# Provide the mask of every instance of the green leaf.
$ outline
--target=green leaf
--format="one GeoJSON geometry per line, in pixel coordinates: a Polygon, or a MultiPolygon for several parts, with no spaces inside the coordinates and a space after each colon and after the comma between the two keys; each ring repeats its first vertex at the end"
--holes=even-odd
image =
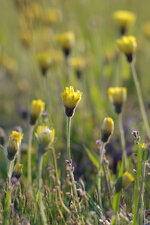
{"type": "Polygon", "coordinates": [[[91,152],[85,145],[84,148],[90,159],[94,165],[98,168],[99,168],[99,163],[98,156],[96,156],[93,154],[91,152]]]}

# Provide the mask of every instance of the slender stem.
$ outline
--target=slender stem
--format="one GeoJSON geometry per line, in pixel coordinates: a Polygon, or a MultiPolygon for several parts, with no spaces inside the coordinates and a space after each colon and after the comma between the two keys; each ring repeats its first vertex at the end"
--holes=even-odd
{"type": "Polygon", "coordinates": [[[9,209],[11,202],[11,178],[13,170],[14,162],[14,160],[13,160],[11,161],[10,161],[8,173],[8,185],[5,199],[4,214],[3,224],[4,223],[6,225],[8,224],[9,216],[9,209]]]}
{"type": "Polygon", "coordinates": [[[127,171],[128,167],[128,162],[126,150],[125,141],[125,137],[123,125],[122,120],[122,114],[121,112],[118,116],[119,127],[120,131],[121,142],[121,146],[122,148],[124,161],[125,165],[125,168],[127,171]]]}
{"type": "Polygon", "coordinates": [[[101,172],[103,157],[105,147],[105,143],[102,143],[102,146],[100,150],[99,148],[100,153],[99,151],[100,155],[99,156],[99,161],[98,176],[98,181],[97,179],[98,185],[97,183],[98,189],[98,197],[99,205],[101,209],[102,210],[103,210],[102,206],[101,191],[101,172]]]}
{"type": "Polygon", "coordinates": [[[143,168],[142,173],[142,177],[141,192],[141,215],[140,216],[141,220],[141,224],[145,224],[145,220],[144,205],[144,190],[145,192],[144,187],[145,178],[146,170],[146,161],[145,157],[146,153],[144,153],[143,168]]]}
{"type": "Polygon", "coordinates": [[[31,186],[32,182],[32,178],[31,163],[31,155],[32,141],[33,134],[34,126],[30,126],[29,136],[28,147],[28,181],[31,186]]]}
{"type": "Polygon", "coordinates": [[[68,156],[68,160],[71,161],[71,157],[70,146],[70,135],[71,121],[71,117],[67,117],[67,148],[68,156]]]}
{"type": "Polygon", "coordinates": [[[134,81],[137,93],[139,103],[141,112],[143,119],[144,124],[147,134],[148,138],[150,138],[150,127],[149,125],[147,116],[144,105],[143,100],[141,89],[140,84],[138,80],[137,75],[135,68],[135,65],[133,61],[131,64],[131,68],[134,81]]]}
{"type": "Polygon", "coordinates": [[[111,193],[110,186],[109,182],[107,178],[107,173],[106,169],[105,164],[103,161],[102,163],[104,174],[105,179],[106,183],[107,190],[110,204],[111,207],[112,205],[112,200],[111,193]]]}
{"type": "Polygon", "coordinates": [[[74,198],[75,196],[74,200],[74,204],[76,209],[76,202],[79,210],[79,215],[77,215],[79,220],[80,220],[80,217],[83,224],[83,218],[80,212],[81,212],[81,209],[78,197],[76,186],[73,172],[72,162],[71,158],[70,145],[70,138],[71,122],[71,117],[67,117],[67,147],[68,155],[68,159],[70,163],[71,168],[70,173],[71,179],[73,186],[74,198]]]}
{"type": "Polygon", "coordinates": [[[38,171],[39,169],[38,173],[39,171],[39,179],[38,177],[39,181],[38,179],[39,183],[39,204],[41,216],[43,225],[47,225],[47,221],[44,209],[44,205],[42,199],[42,167],[43,159],[43,155],[40,154],[39,157],[39,166],[38,171]]]}
{"type": "Polygon", "coordinates": [[[58,194],[60,202],[61,205],[68,214],[70,214],[70,211],[69,210],[65,205],[62,199],[61,193],[60,184],[58,173],[58,169],[57,164],[56,156],[54,147],[52,145],[52,150],[54,163],[56,175],[56,178],[58,186],[58,194]]]}

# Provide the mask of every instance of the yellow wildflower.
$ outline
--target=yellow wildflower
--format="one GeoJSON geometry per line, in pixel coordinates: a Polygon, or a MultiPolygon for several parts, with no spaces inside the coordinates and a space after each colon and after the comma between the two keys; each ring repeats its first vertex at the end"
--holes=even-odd
{"type": "Polygon", "coordinates": [[[109,139],[113,133],[114,129],[114,123],[112,119],[113,118],[108,117],[107,116],[104,120],[102,127],[102,139],[101,137],[102,142],[106,143],[110,140],[109,139]]]}
{"type": "Polygon", "coordinates": [[[79,102],[80,102],[82,94],[78,89],[75,93],[73,86],[72,88],[72,86],[68,87],[66,87],[66,88],[62,94],[61,95],[65,108],[66,112],[65,110],[67,116],[70,117],[73,115],[74,110],[79,102]]]}
{"type": "Polygon", "coordinates": [[[43,154],[44,153],[47,151],[50,146],[51,145],[53,144],[55,135],[55,130],[53,130],[55,129],[51,130],[46,126],[38,126],[37,130],[35,134],[36,137],[38,142],[39,148],[39,153],[43,154]]]}
{"type": "Polygon", "coordinates": [[[12,177],[14,177],[18,179],[20,178],[22,174],[23,164],[21,164],[17,162],[14,168],[12,175],[12,177]]]}
{"type": "Polygon", "coordinates": [[[4,54],[4,56],[3,54],[0,62],[1,64],[9,75],[14,75],[12,74],[16,73],[17,69],[17,65],[16,61],[12,58],[11,58],[4,54]]]}
{"type": "Polygon", "coordinates": [[[150,38],[150,22],[146,22],[143,26],[142,28],[143,32],[146,37],[150,38]]]}
{"type": "Polygon", "coordinates": [[[75,57],[77,58],[72,58],[70,61],[71,66],[72,66],[76,73],[78,78],[80,78],[83,71],[84,71],[86,64],[85,59],[81,57],[75,57]]]}
{"type": "Polygon", "coordinates": [[[133,36],[123,36],[122,38],[117,40],[117,44],[120,50],[126,55],[128,62],[132,62],[134,52],[135,52],[137,45],[136,38],[133,36]]]}
{"type": "Polygon", "coordinates": [[[65,55],[66,56],[68,56],[70,53],[73,46],[75,42],[75,36],[73,32],[68,32],[64,33],[56,35],[56,40],[60,45],[62,48],[65,55]]]}
{"type": "Polygon", "coordinates": [[[116,113],[118,113],[118,114],[122,112],[122,106],[125,101],[126,101],[127,95],[127,89],[123,87],[112,87],[108,89],[108,94],[110,101],[114,104],[116,113]]]}
{"type": "Polygon", "coordinates": [[[115,188],[116,192],[120,192],[122,188],[123,189],[127,189],[130,184],[130,183],[134,181],[134,178],[130,173],[126,172],[120,177],[119,177],[115,185],[115,188]]]}
{"type": "Polygon", "coordinates": [[[38,99],[40,100],[34,100],[32,101],[32,105],[30,119],[30,123],[31,125],[35,125],[36,122],[40,115],[44,110],[45,106],[45,104],[42,100],[38,99]]]}
{"type": "Polygon", "coordinates": [[[45,76],[48,69],[51,64],[52,60],[51,56],[50,56],[49,52],[44,52],[37,55],[37,60],[38,62],[43,75],[44,76],[45,76]]]}
{"type": "Polygon", "coordinates": [[[31,46],[32,38],[31,34],[29,30],[23,30],[25,31],[21,31],[20,34],[20,39],[22,43],[25,48],[29,48],[31,46]]]}
{"type": "Polygon", "coordinates": [[[116,21],[119,26],[122,36],[123,35],[125,34],[128,27],[135,22],[136,18],[136,15],[133,13],[129,11],[123,10],[119,10],[115,12],[114,11],[113,17],[115,21],[116,21]]]}
{"type": "Polygon", "coordinates": [[[128,188],[128,187],[133,180],[134,182],[134,178],[130,173],[126,172],[123,174],[122,181],[122,188],[124,189],[128,188]]]}
{"type": "Polygon", "coordinates": [[[43,22],[48,25],[51,25],[59,23],[61,21],[62,17],[60,10],[59,10],[55,8],[48,8],[50,9],[46,9],[43,14],[42,19],[43,22]]]}
{"type": "Polygon", "coordinates": [[[13,160],[16,154],[19,150],[21,143],[21,142],[23,138],[23,134],[19,132],[15,131],[12,131],[12,133],[9,137],[9,140],[7,148],[8,158],[9,160],[13,160]]]}

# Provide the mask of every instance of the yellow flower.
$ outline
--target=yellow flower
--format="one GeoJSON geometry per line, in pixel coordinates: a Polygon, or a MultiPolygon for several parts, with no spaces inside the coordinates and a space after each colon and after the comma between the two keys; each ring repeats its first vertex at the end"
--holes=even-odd
{"type": "Polygon", "coordinates": [[[148,146],[147,144],[144,143],[140,144],[140,145],[143,150],[147,150],[148,146]]]}
{"type": "Polygon", "coordinates": [[[122,181],[122,188],[124,189],[128,188],[128,187],[133,180],[134,182],[134,178],[130,173],[126,172],[123,174],[122,181]]]}
{"type": "Polygon", "coordinates": [[[29,30],[23,30],[25,31],[21,31],[20,34],[20,39],[22,43],[25,48],[29,48],[31,45],[32,39],[31,34],[29,30]]]}
{"type": "Polygon", "coordinates": [[[122,112],[122,106],[125,101],[126,101],[127,95],[127,89],[123,87],[112,87],[108,89],[108,94],[110,101],[114,104],[116,113],[118,113],[118,114],[122,112]]]}
{"type": "Polygon", "coordinates": [[[126,56],[128,61],[131,62],[132,62],[133,57],[133,53],[135,52],[137,45],[136,38],[133,36],[123,36],[122,38],[117,40],[117,44],[119,48],[126,56]]]}
{"type": "Polygon", "coordinates": [[[72,58],[70,61],[71,66],[72,66],[77,74],[77,75],[79,79],[82,73],[85,68],[86,64],[85,59],[81,57],[75,57],[77,58],[72,58]]]}
{"type": "Polygon", "coordinates": [[[75,42],[75,36],[73,32],[68,32],[64,33],[56,35],[56,40],[60,45],[62,48],[66,57],[67,56],[69,55],[72,48],[75,42]]]}
{"type": "Polygon", "coordinates": [[[62,94],[61,95],[64,105],[66,109],[66,115],[69,117],[71,117],[73,114],[75,108],[80,101],[81,99],[82,93],[78,90],[75,92],[73,87],[71,85],[70,87],[66,87],[66,88],[62,94]]]}
{"type": "Polygon", "coordinates": [[[126,172],[120,177],[119,177],[115,185],[115,188],[116,192],[120,192],[122,188],[123,189],[127,189],[130,184],[130,183],[134,181],[134,178],[130,173],[126,172]]]}
{"type": "Polygon", "coordinates": [[[34,20],[38,20],[40,18],[41,12],[40,5],[34,2],[35,3],[31,3],[31,6],[32,16],[34,20]]]}
{"type": "Polygon", "coordinates": [[[55,132],[54,128],[53,130],[51,130],[46,126],[38,126],[37,130],[35,134],[36,137],[38,142],[39,148],[39,153],[43,154],[44,153],[47,151],[51,144],[52,145],[54,142],[55,132]]]}
{"type": "Polygon", "coordinates": [[[107,116],[104,120],[102,127],[102,140],[101,138],[102,142],[104,142],[105,143],[109,141],[110,136],[113,134],[114,128],[114,123],[112,119],[113,118],[108,117],[107,116]]]}
{"type": "Polygon", "coordinates": [[[12,74],[16,73],[17,69],[17,64],[15,60],[11,58],[4,54],[3,54],[0,62],[1,64],[9,75],[14,75],[12,74]]]}
{"type": "Polygon", "coordinates": [[[9,160],[13,160],[16,154],[19,150],[21,143],[21,142],[23,138],[23,134],[19,132],[15,131],[12,131],[12,133],[9,137],[9,142],[7,148],[8,158],[9,160]]]}
{"type": "Polygon", "coordinates": [[[146,37],[150,38],[150,22],[146,22],[143,26],[142,28],[143,32],[146,37]]]}
{"type": "Polygon", "coordinates": [[[31,125],[35,125],[36,122],[40,115],[44,110],[45,106],[45,103],[41,100],[33,100],[32,103],[31,113],[30,118],[30,123],[31,125]]]}
{"type": "Polygon", "coordinates": [[[37,60],[38,62],[43,75],[43,76],[47,74],[46,73],[50,65],[51,65],[52,59],[49,53],[50,52],[44,52],[37,55],[37,60]]]}
{"type": "Polygon", "coordinates": [[[129,26],[134,23],[136,19],[136,15],[133,13],[129,11],[123,10],[119,10],[115,12],[114,11],[113,17],[114,19],[118,24],[120,28],[122,34],[125,34],[126,31],[129,26]]]}
{"type": "Polygon", "coordinates": [[[12,177],[14,177],[18,179],[20,178],[22,174],[23,164],[21,164],[17,162],[14,168],[12,175],[12,177]]]}
{"type": "Polygon", "coordinates": [[[48,8],[50,9],[46,9],[43,13],[42,20],[45,24],[50,25],[56,24],[60,22],[62,18],[62,16],[60,10],[59,10],[55,8],[48,8]]]}

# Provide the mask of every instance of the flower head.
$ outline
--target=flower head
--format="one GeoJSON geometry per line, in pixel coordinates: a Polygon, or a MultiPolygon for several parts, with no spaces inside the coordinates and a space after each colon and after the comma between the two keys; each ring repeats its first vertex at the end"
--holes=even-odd
{"type": "Polygon", "coordinates": [[[20,33],[20,38],[21,42],[25,48],[29,48],[31,46],[32,38],[31,34],[29,30],[22,30],[20,33]]]}
{"type": "Polygon", "coordinates": [[[135,52],[137,45],[136,38],[133,36],[123,36],[122,38],[117,40],[117,44],[120,50],[126,55],[128,62],[132,62],[134,52],[135,52]]]}
{"type": "Polygon", "coordinates": [[[50,9],[46,9],[43,14],[42,19],[43,23],[45,23],[47,25],[51,25],[59,23],[61,21],[62,17],[60,10],[55,8],[48,8],[50,9]]]}
{"type": "Polygon", "coordinates": [[[71,85],[70,87],[66,87],[66,88],[62,94],[61,95],[66,111],[65,111],[67,116],[70,117],[73,115],[74,110],[80,101],[81,99],[82,93],[78,90],[75,92],[73,87],[71,85]]]}
{"type": "Polygon", "coordinates": [[[132,176],[133,175],[127,172],[126,172],[120,177],[119,177],[115,185],[116,192],[120,192],[122,188],[123,189],[127,189],[130,184],[130,183],[134,181],[134,177],[132,176]]]}
{"type": "Polygon", "coordinates": [[[38,126],[37,130],[35,134],[36,137],[38,142],[39,148],[39,152],[42,154],[46,152],[50,146],[51,145],[53,144],[55,135],[55,130],[53,130],[55,129],[51,130],[46,126],[38,126]]]}
{"type": "Polygon", "coordinates": [[[21,143],[21,142],[23,138],[23,134],[19,132],[15,131],[12,131],[12,133],[9,137],[9,140],[7,148],[8,158],[9,160],[13,160],[16,154],[19,150],[21,143]]]}
{"type": "Polygon", "coordinates": [[[136,19],[136,15],[133,13],[129,11],[123,10],[119,10],[115,12],[114,11],[113,17],[115,21],[116,21],[119,26],[121,33],[122,34],[124,35],[128,27],[135,22],[136,19]]]}
{"type": "Polygon", "coordinates": [[[16,73],[17,71],[17,65],[16,61],[12,58],[11,58],[4,54],[3,53],[0,59],[0,63],[6,71],[10,76],[16,73]]]}
{"type": "Polygon", "coordinates": [[[104,120],[102,127],[102,142],[107,143],[108,142],[110,137],[113,133],[114,129],[114,123],[112,119],[113,118],[108,117],[107,116],[104,120]]]}
{"type": "Polygon", "coordinates": [[[22,174],[23,164],[21,164],[17,162],[15,166],[12,174],[12,179],[14,177],[18,179],[20,178],[22,174]]]}
{"type": "Polygon", "coordinates": [[[144,35],[148,38],[150,38],[150,22],[146,22],[146,24],[145,22],[142,28],[144,35]]]}
{"type": "Polygon", "coordinates": [[[45,104],[42,100],[38,99],[40,100],[34,100],[32,101],[32,105],[30,119],[30,124],[33,125],[35,124],[40,115],[44,110],[45,106],[45,104]]]}
{"type": "Polygon", "coordinates": [[[47,74],[46,73],[50,65],[51,65],[52,59],[49,52],[44,52],[37,55],[37,60],[38,62],[43,75],[43,76],[47,74]]]}
{"type": "Polygon", "coordinates": [[[128,188],[128,187],[133,180],[134,182],[134,178],[130,173],[126,172],[123,174],[122,181],[122,188],[124,189],[128,188]]]}
{"type": "Polygon", "coordinates": [[[72,48],[75,42],[75,36],[73,32],[67,32],[65,33],[64,33],[56,35],[56,40],[62,48],[66,57],[67,56],[69,55],[72,48]]]}
{"type": "Polygon", "coordinates": [[[116,113],[118,113],[118,114],[122,112],[122,106],[125,101],[126,101],[127,95],[127,89],[123,87],[112,87],[108,89],[108,94],[110,101],[114,104],[116,113]]]}
{"type": "Polygon", "coordinates": [[[71,66],[72,66],[76,73],[78,78],[80,78],[81,75],[85,68],[86,64],[85,59],[81,57],[75,57],[77,58],[72,58],[70,61],[71,66]]]}

